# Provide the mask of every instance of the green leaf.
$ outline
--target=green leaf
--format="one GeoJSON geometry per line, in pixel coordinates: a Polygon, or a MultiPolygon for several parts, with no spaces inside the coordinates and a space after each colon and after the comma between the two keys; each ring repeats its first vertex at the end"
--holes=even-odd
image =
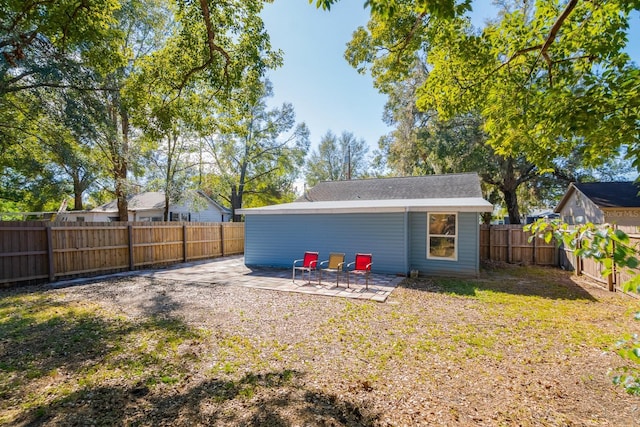
{"type": "Polygon", "coordinates": [[[637,268],[640,264],[640,260],[639,262],[638,259],[634,257],[631,257],[627,259],[627,261],[626,266],[632,269],[633,269],[637,268]]]}

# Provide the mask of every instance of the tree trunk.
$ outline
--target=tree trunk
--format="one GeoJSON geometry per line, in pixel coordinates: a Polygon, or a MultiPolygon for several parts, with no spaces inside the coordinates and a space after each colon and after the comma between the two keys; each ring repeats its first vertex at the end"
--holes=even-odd
{"type": "Polygon", "coordinates": [[[165,187],[164,204],[163,215],[163,219],[165,222],[169,221],[169,206],[170,200],[169,192],[167,187],[165,187]]]}
{"type": "Polygon", "coordinates": [[[502,188],[501,191],[503,194],[509,217],[510,224],[521,224],[516,189],[508,189],[502,188]]]}
{"type": "Polygon", "coordinates": [[[77,174],[74,174],[72,178],[73,180],[74,202],[74,206],[73,210],[83,210],[83,200],[82,202],[83,186],[81,180],[77,174]]]}
{"type": "Polygon", "coordinates": [[[517,189],[520,184],[515,172],[514,163],[514,159],[509,157],[510,158],[505,158],[502,164],[502,182],[499,188],[503,195],[507,210],[510,224],[521,224],[517,194],[517,189]]]}
{"type": "Polygon", "coordinates": [[[119,217],[120,221],[128,221],[128,204],[126,186],[128,163],[128,134],[129,128],[128,115],[126,111],[122,110],[120,112],[122,139],[121,149],[119,153],[116,181],[116,192],[119,217]]]}
{"type": "Polygon", "coordinates": [[[485,212],[480,215],[481,217],[482,223],[488,225],[491,223],[492,217],[492,212],[485,212]]]}
{"type": "Polygon", "coordinates": [[[248,155],[248,144],[245,144],[245,154],[244,159],[241,165],[240,170],[239,185],[232,184],[231,201],[231,205],[233,222],[241,222],[241,215],[236,214],[236,209],[240,209],[242,208],[244,189],[245,185],[246,173],[248,165],[247,159],[248,155]]]}
{"type": "Polygon", "coordinates": [[[237,186],[234,184],[231,188],[231,206],[233,222],[241,222],[241,215],[236,214],[236,209],[242,209],[242,190],[239,191],[237,186]]]}
{"type": "Polygon", "coordinates": [[[171,135],[167,133],[167,162],[165,171],[164,200],[164,208],[163,212],[164,222],[169,221],[169,208],[171,193],[171,187],[173,179],[172,165],[173,155],[172,142],[171,135]]]}

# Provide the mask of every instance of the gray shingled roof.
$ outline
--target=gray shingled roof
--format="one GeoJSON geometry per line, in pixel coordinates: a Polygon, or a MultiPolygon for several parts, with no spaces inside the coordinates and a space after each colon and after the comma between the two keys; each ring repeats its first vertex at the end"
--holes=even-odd
{"type": "Polygon", "coordinates": [[[633,182],[597,182],[593,183],[574,183],[575,187],[601,208],[635,208],[640,207],[640,198],[638,195],[640,188],[633,182]]]}
{"type": "Polygon", "coordinates": [[[345,201],[352,200],[379,200],[402,199],[431,199],[454,198],[482,198],[479,176],[475,173],[463,173],[461,174],[433,175],[424,176],[368,179],[343,181],[324,181],[311,188],[302,196],[298,198],[296,202],[345,201]]]}
{"type": "MultiPolygon", "coordinates": [[[[164,192],[160,191],[161,192],[147,192],[139,193],[130,197],[128,200],[128,209],[131,211],[141,211],[148,210],[163,209],[165,204],[164,192]]],[[[117,200],[112,201],[95,208],[91,211],[104,212],[117,212],[117,200]]],[[[231,210],[221,205],[207,196],[202,191],[196,191],[199,195],[223,211],[230,213],[231,210]]]]}
{"type": "MultiPolygon", "coordinates": [[[[146,210],[164,208],[164,192],[143,192],[133,196],[128,199],[128,206],[129,210],[146,210]]],[[[108,212],[117,211],[117,200],[112,201],[92,209],[93,211],[108,212]]]]}

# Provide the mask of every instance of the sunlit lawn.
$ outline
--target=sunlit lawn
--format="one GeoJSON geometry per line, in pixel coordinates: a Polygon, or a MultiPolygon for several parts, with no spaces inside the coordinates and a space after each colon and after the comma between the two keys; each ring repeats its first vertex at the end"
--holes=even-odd
{"type": "MultiPolygon", "coordinates": [[[[476,391],[512,397],[514,401],[505,401],[505,414],[495,413],[497,424],[519,416],[536,417],[535,413],[518,403],[517,397],[558,388],[565,394],[584,388],[587,397],[608,386],[607,394],[618,393],[610,378],[610,368],[625,364],[614,352],[617,339],[633,331],[632,312],[638,309],[638,300],[597,292],[597,297],[567,281],[567,275],[533,267],[486,273],[480,280],[411,281],[395,291],[387,304],[332,299],[332,314],[319,319],[313,316],[317,297],[300,296],[299,313],[293,318],[284,310],[276,321],[304,322],[309,334],[295,342],[273,333],[255,319],[248,307],[228,307],[238,312],[243,328],[220,330],[206,326],[189,325],[178,317],[129,318],[105,308],[98,302],[65,302],[65,291],[0,291],[0,424],[56,423],[107,424],[119,423],[153,424],[153,416],[179,416],[181,420],[236,422],[242,417],[235,406],[254,407],[267,396],[280,396],[271,409],[292,422],[314,422],[303,410],[286,415],[287,394],[304,389],[324,405],[340,405],[340,411],[355,411],[359,396],[377,392],[380,408],[357,409],[359,424],[380,424],[386,415],[398,423],[412,420],[399,406],[395,415],[385,414],[384,398],[391,402],[406,394],[406,387],[417,387],[435,402],[448,398],[446,387],[459,390],[473,378],[474,388],[466,398],[473,403],[476,391]],[[577,384],[561,387],[568,377],[577,384]]],[[[456,420],[465,407],[452,406],[446,416],[456,420]]],[[[338,424],[349,424],[350,418],[336,417],[338,424]]]]}

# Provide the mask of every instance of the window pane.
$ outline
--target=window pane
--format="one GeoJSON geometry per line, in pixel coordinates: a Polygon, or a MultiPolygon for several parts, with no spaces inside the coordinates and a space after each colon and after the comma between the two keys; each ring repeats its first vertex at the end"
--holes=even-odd
{"type": "Polygon", "coordinates": [[[451,237],[430,237],[429,250],[429,255],[433,257],[451,258],[455,258],[455,238],[451,237]]]}
{"type": "Polygon", "coordinates": [[[455,214],[429,214],[429,234],[442,235],[455,235],[455,214]]]}

